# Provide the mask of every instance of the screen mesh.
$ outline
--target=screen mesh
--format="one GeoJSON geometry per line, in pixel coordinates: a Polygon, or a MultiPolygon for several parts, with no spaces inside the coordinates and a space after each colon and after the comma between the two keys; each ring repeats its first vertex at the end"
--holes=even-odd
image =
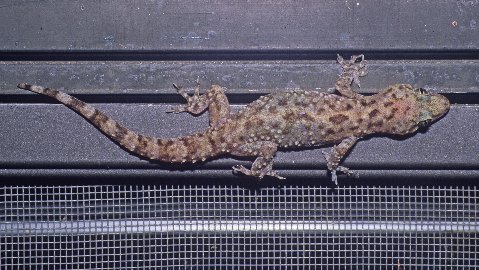
{"type": "Polygon", "coordinates": [[[478,259],[478,233],[479,227],[478,200],[479,194],[476,187],[385,187],[371,186],[330,188],[313,186],[296,186],[272,187],[255,190],[237,186],[199,185],[175,185],[135,186],[120,185],[116,186],[0,186],[0,247],[2,269],[129,269],[159,267],[174,269],[241,269],[252,267],[259,269],[300,269],[335,268],[339,266],[367,266],[371,269],[456,268],[475,267],[478,259]]]}

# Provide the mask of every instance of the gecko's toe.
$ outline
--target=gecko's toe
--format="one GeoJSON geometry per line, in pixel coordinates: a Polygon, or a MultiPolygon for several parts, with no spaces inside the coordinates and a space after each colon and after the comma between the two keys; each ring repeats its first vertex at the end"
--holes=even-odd
{"type": "Polygon", "coordinates": [[[286,178],[279,175],[278,172],[270,169],[262,173],[264,175],[265,175],[277,178],[278,179],[282,180],[286,179],[286,178]]]}
{"type": "Polygon", "coordinates": [[[244,165],[236,165],[232,167],[233,171],[237,173],[241,173],[245,175],[251,175],[251,171],[243,166],[244,165]]]}
{"type": "Polygon", "coordinates": [[[360,81],[359,76],[360,78],[360,74],[358,73],[353,73],[353,82],[360,88],[361,88],[360,81]]]}
{"type": "Polygon", "coordinates": [[[350,61],[351,64],[354,64],[359,58],[361,62],[364,61],[364,54],[359,54],[361,55],[352,55],[350,61]]]}
{"type": "Polygon", "coordinates": [[[178,106],[171,107],[168,111],[167,109],[166,113],[179,113],[187,111],[187,110],[186,106],[182,105],[178,106]]]}
{"type": "Polygon", "coordinates": [[[331,173],[331,179],[333,183],[337,186],[338,186],[338,183],[336,170],[332,170],[330,171],[331,173]]]}
{"type": "Polygon", "coordinates": [[[344,61],[343,57],[339,54],[337,54],[337,61],[342,67],[344,62],[344,61]]]}
{"type": "Polygon", "coordinates": [[[367,62],[368,61],[364,60],[364,55],[360,54],[362,55],[353,55],[350,60],[345,60],[341,57],[338,54],[338,62],[341,66],[343,68],[344,72],[347,72],[351,74],[356,83],[360,83],[359,82],[358,78],[367,75],[368,71],[367,70],[367,62]]]}

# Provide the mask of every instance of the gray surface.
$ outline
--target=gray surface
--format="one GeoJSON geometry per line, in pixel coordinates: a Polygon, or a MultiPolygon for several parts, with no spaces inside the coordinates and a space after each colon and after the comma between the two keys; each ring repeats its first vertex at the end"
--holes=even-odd
{"type": "Polygon", "coordinates": [[[0,1],[0,50],[139,50],[257,50],[286,49],[327,50],[350,49],[359,50],[430,49],[478,49],[479,29],[479,4],[475,1],[461,1],[443,0],[433,4],[426,1],[300,1],[243,1],[157,1],[144,0],[131,2],[126,0],[84,1],[50,1],[31,0],[27,1],[0,1]]]}
{"type": "MultiPolygon", "coordinates": [[[[160,94],[177,95],[171,84],[175,83],[190,87],[194,85],[195,80],[199,77],[204,89],[214,84],[218,84],[229,89],[228,94],[263,94],[297,88],[324,91],[332,87],[340,71],[340,67],[336,61],[205,61],[142,62],[138,61],[124,62],[0,62],[0,95],[28,94],[15,87],[21,81],[56,88],[64,88],[68,93],[77,94],[152,94],[155,102],[162,102],[160,94]]],[[[391,84],[400,83],[408,83],[419,87],[430,88],[437,92],[446,93],[479,93],[479,60],[375,60],[369,60],[369,75],[361,79],[362,92],[373,93],[391,84]]],[[[96,102],[109,102],[98,98],[96,102]]],[[[245,103],[247,98],[242,98],[245,103]]]]}

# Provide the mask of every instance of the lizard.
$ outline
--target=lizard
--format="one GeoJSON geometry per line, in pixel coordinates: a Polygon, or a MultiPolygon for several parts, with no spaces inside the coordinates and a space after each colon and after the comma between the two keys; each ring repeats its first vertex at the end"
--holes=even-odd
{"type": "Polygon", "coordinates": [[[238,164],[232,168],[234,172],[262,179],[267,176],[283,179],[273,168],[273,158],[278,150],[298,149],[333,145],[331,151],[323,152],[332,181],[337,185],[337,171],[351,176],[352,172],[340,163],[358,140],[366,136],[379,134],[392,135],[414,134],[419,128],[425,128],[446,114],[451,106],[449,100],[442,95],[406,84],[394,84],[373,95],[362,95],[352,89],[355,83],[360,88],[359,78],[367,74],[367,64],[364,55],[353,55],[349,61],[338,55],[337,60],[343,70],[336,81],[334,89],[341,94],[302,90],[287,91],[265,95],[247,105],[235,114],[231,112],[228,99],[223,88],[218,85],[214,85],[202,95],[198,80],[193,95],[189,94],[190,90],[174,85],[179,94],[186,100],[186,104],[173,107],[169,112],[174,113],[189,112],[195,116],[209,110],[209,126],[206,130],[178,138],[159,138],[142,135],[127,128],[92,106],[72,96],[57,90],[24,83],[18,84],[19,88],[52,97],[78,113],[89,121],[112,140],[131,153],[146,159],[170,163],[201,162],[224,155],[255,158],[250,169],[238,164]]]}

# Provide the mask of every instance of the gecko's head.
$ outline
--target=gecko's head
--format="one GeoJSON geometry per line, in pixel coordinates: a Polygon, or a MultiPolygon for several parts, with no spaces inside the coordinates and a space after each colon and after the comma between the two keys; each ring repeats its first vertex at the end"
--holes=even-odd
{"type": "Polygon", "coordinates": [[[432,93],[422,88],[416,88],[415,91],[417,95],[417,99],[420,104],[422,109],[418,121],[418,125],[426,125],[435,121],[443,116],[449,111],[450,107],[450,103],[448,99],[444,96],[436,93],[432,93]]]}
{"type": "Polygon", "coordinates": [[[385,100],[384,104],[388,105],[392,108],[389,109],[390,113],[394,116],[389,124],[389,133],[398,134],[406,134],[415,132],[419,129],[428,127],[429,125],[443,116],[449,111],[450,103],[448,99],[442,95],[433,93],[422,88],[415,88],[407,84],[400,84],[392,86],[384,92],[385,96],[385,100]]]}

